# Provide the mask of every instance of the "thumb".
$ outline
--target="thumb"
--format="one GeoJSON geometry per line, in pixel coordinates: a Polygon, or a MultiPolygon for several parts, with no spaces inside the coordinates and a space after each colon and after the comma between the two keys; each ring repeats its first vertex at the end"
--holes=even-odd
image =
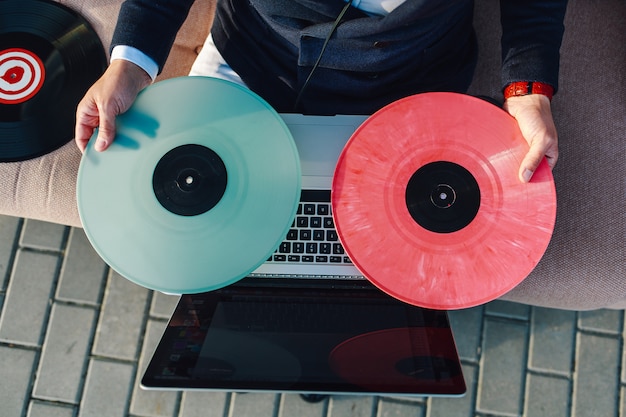
{"type": "Polygon", "coordinates": [[[525,156],[520,165],[519,173],[519,177],[522,182],[529,182],[537,169],[539,165],[542,161],[544,156],[544,150],[542,146],[538,144],[534,144],[525,156]]]}

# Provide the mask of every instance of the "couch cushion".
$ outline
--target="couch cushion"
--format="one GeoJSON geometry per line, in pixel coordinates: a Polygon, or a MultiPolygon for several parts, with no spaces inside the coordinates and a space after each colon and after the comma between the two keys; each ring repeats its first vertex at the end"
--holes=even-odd
{"type": "MultiPolygon", "coordinates": [[[[626,221],[624,199],[626,192],[626,139],[626,90],[622,81],[626,78],[626,33],[622,28],[626,17],[626,2],[619,0],[592,2],[585,0],[570,0],[563,43],[559,93],[553,101],[553,111],[560,138],[560,160],[554,172],[558,196],[557,220],[553,238],[545,255],[530,276],[503,298],[533,305],[580,310],[612,306],[626,309],[626,221]]],[[[76,174],[81,155],[72,142],[44,157],[25,162],[0,164],[0,213],[79,226],[75,195],[76,174]]],[[[500,64],[498,0],[477,1],[475,24],[480,45],[479,60],[475,78],[470,93],[500,97],[500,64]]],[[[204,22],[210,14],[212,0],[197,0],[175,46],[161,78],[185,74],[206,37],[209,24],[204,22]],[[194,28],[199,19],[201,28],[194,28]]],[[[88,2],[62,1],[85,15],[108,46],[119,1],[92,0],[88,2]]]]}
{"type": "MultiPolygon", "coordinates": [[[[626,194],[626,95],[626,32],[623,25],[626,20],[626,2],[619,0],[592,2],[585,0],[570,0],[565,21],[566,28],[561,51],[560,89],[553,101],[553,112],[559,135],[559,161],[554,171],[558,198],[557,219],[553,237],[545,255],[530,276],[503,298],[509,300],[549,307],[583,310],[603,307],[626,308],[626,220],[624,198],[626,194]]],[[[495,87],[499,79],[497,55],[491,48],[498,48],[497,0],[477,3],[476,26],[483,48],[475,82],[471,89],[474,94],[500,95],[495,87]]]]}

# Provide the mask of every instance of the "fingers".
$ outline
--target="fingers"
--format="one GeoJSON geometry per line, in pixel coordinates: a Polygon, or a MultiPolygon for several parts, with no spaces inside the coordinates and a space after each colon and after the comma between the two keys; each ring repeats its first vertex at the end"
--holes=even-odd
{"type": "Polygon", "coordinates": [[[98,107],[95,101],[91,96],[91,89],[81,101],[78,105],[76,113],[75,138],[76,143],[81,152],[84,152],[86,146],[99,122],[99,118],[98,107]]]}
{"type": "Polygon", "coordinates": [[[550,168],[553,169],[558,159],[558,138],[550,107],[550,101],[546,96],[535,94],[518,97],[512,97],[506,100],[504,107],[517,121],[521,131],[530,148],[520,165],[518,174],[520,181],[527,182],[531,180],[534,173],[545,158],[550,168]]]}
{"type": "Polygon", "coordinates": [[[150,84],[151,79],[142,69],[127,61],[116,60],[112,62],[107,70],[103,75],[88,91],[77,107],[75,133],[75,141],[80,151],[84,152],[88,143],[92,137],[97,127],[98,131],[94,146],[95,151],[105,151],[113,142],[116,135],[115,118],[130,107],[141,89],[150,84]]]}
{"type": "Polygon", "coordinates": [[[89,91],[77,108],[75,134],[75,141],[79,149],[84,152],[89,141],[93,135],[95,129],[99,127],[96,142],[94,146],[97,151],[103,151],[110,145],[115,136],[115,117],[117,113],[111,106],[106,104],[98,95],[97,92],[93,92],[89,91]]]}
{"type": "Polygon", "coordinates": [[[110,146],[114,139],[116,134],[115,119],[116,116],[121,113],[115,109],[102,105],[99,110],[99,126],[98,133],[94,147],[95,151],[101,152],[105,150],[110,146]]]}
{"type": "Polygon", "coordinates": [[[537,139],[532,142],[530,149],[521,163],[519,171],[519,177],[522,182],[528,182],[531,180],[534,173],[545,158],[551,170],[553,169],[558,158],[558,149],[553,145],[553,141],[549,137],[545,137],[542,139],[537,139]]]}

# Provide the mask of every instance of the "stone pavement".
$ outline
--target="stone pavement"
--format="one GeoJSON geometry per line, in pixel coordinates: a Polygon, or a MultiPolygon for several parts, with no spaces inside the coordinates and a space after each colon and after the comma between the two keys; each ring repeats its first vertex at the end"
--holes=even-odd
{"type": "Polygon", "coordinates": [[[148,392],[138,388],[138,381],[178,298],[146,290],[131,283],[109,269],[92,250],[82,230],[43,222],[0,216],[0,417],[113,417],[120,416],[213,417],[307,417],[382,416],[464,417],[537,416],[626,417],[626,361],[624,311],[573,312],[538,308],[500,301],[450,314],[469,389],[464,398],[438,398],[406,399],[364,396],[336,396],[317,404],[306,403],[296,395],[183,392],[148,392]]]}

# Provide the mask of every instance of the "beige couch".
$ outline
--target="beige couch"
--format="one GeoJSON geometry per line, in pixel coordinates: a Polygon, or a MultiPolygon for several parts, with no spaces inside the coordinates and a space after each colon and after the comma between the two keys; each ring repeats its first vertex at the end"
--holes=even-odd
{"type": "MultiPolygon", "coordinates": [[[[570,0],[566,21],[566,31],[562,48],[561,89],[553,102],[555,119],[560,136],[560,161],[554,172],[558,196],[557,224],[551,244],[538,266],[526,280],[502,298],[528,304],[569,309],[626,308],[626,29],[626,2],[619,0],[592,2],[585,0],[570,0]]],[[[45,156],[25,162],[0,164],[0,214],[36,219],[80,227],[75,195],[75,184],[80,155],[73,142],[45,156]]],[[[476,24],[481,50],[476,77],[470,93],[499,96],[499,23],[498,0],[477,0],[476,24]]],[[[195,56],[202,46],[210,26],[213,7],[212,0],[197,0],[180,34],[160,79],[186,74],[195,56]]],[[[121,0],[102,0],[78,1],[62,0],[61,2],[81,13],[96,29],[104,45],[108,47],[121,0]]]]}

